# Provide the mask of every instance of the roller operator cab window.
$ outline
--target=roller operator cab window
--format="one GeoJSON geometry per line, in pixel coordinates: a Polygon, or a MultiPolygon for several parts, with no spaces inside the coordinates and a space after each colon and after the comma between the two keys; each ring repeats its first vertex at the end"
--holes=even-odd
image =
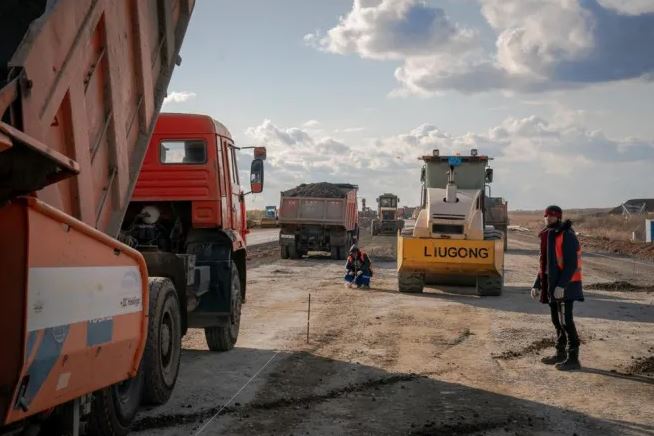
{"type": "Polygon", "coordinates": [[[204,141],[197,140],[175,141],[170,140],[160,142],[160,161],[164,164],[203,164],[207,162],[207,148],[204,141]]]}
{"type": "Polygon", "coordinates": [[[394,198],[381,198],[380,201],[380,206],[383,207],[396,207],[396,202],[394,198]]]}

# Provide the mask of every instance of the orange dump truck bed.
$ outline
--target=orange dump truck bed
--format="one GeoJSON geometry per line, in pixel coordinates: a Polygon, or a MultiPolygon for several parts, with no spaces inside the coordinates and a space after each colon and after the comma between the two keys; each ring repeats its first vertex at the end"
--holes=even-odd
{"type": "Polygon", "coordinates": [[[4,280],[0,293],[0,410],[0,426],[28,417],[133,376],[139,365],[147,331],[147,271],[142,255],[112,239],[117,236],[130,197],[175,64],[179,62],[179,51],[194,5],[194,0],[3,0],[0,4],[0,224],[0,276],[4,280]]]}
{"type": "Polygon", "coordinates": [[[118,0],[114,1],[76,0],[59,0],[46,10],[45,1],[2,1],[0,34],[20,30],[1,21],[34,18],[21,39],[11,34],[19,43],[14,50],[5,49],[5,59],[0,59],[1,83],[8,82],[0,91],[0,152],[0,202],[8,196],[38,191],[38,198],[95,228],[115,236],[119,229],[170,79],[194,4],[194,0],[118,0]],[[78,171],[77,176],[50,185],[53,180],[78,171]],[[42,3],[42,11],[26,7],[42,3]],[[17,171],[29,172],[18,181],[17,171]],[[56,168],[47,164],[55,160],[56,168]],[[46,171],[37,174],[36,168],[46,171]]]}

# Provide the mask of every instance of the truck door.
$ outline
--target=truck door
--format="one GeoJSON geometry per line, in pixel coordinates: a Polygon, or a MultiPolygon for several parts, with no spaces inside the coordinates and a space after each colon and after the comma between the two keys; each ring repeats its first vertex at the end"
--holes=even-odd
{"type": "Polygon", "coordinates": [[[231,223],[231,228],[239,232],[240,234],[242,223],[242,210],[240,202],[241,202],[241,189],[240,185],[236,155],[236,151],[231,142],[224,141],[226,142],[225,152],[227,156],[229,173],[228,175],[230,184],[226,185],[231,187],[230,197],[231,223]]]}
{"type": "Polygon", "coordinates": [[[229,148],[226,140],[218,135],[216,139],[217,149],[218,177],[220,188],[221,227],[228,230],[231,226],[231,197],[230,193],[231,189],[231,182],[227,155],[229,148]]]}

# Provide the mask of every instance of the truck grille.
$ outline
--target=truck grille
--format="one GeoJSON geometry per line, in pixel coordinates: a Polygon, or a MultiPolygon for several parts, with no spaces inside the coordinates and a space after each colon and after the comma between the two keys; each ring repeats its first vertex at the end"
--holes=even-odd
{"type": "Polygon", "coordinates": [[[445,234],[464,234],[464,225],[436,224],[432,224],[432,233],[445,234]]]}

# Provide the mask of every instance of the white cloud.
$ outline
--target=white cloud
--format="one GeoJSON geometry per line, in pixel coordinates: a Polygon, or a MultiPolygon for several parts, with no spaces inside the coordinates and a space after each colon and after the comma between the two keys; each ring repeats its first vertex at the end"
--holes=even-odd
{"type": "Polygon", "coordinates": [[[354,0],[352,9],[345,17],[341,17],[338,24],[324,35],[318,32],[304,36],[305,42],[325,51],[341,54],[355,53],[365,58],[378,59],[402,59],[408,56],[418,56],[429,55],[439,51],[451,51],[465,49],[473,45],[477,37],[476,32],[462,27],[451,21],[442,9],[430,7],[422,0],[354,0]]]}
{"type": "Polygon", "coordinates": [[[599,0],[600,4],[605,7],[614,9],[622,13],[637,15],[644,13],[650,13],[654,12],[654,2],[651,0],[599,0]]]}
{"type": "Polygon", "coordinates": [[[310,128],[314,128],[320,125],[320,122],[314,119],[306,121],[303,125],[303,127],[310,128]]]}
{"type": "Polygon", "coordinates": [[[278,200],[278,192],[304,182],[330,181],[355,183],[361,187],[361,195],[370,199],[382,192],[395,192],[409,204],[417,203],[419,198],[419,156],[429,154],[437,147],[442,154],[467,153],[472,147],[495,158],[494,165],[498,177],[494,193],[508,197],[514,207],[533,208],[549,202],[586,206],[609,206],[635,194],[633,180],[638,180],[641,191],[654,182],[654,140],[647,141],[631,138],[611,139],[600,131],[585,128],[576,116],[564,116],[554,121],[533,116],[522,118],[509,118],[498,125],[484,132],[453,135],[430,124],[423,124],[405,133],[348,144],[329,137],[315,136],[300,128],[282,128],[265,119],[260,125],[248,128],[246,134],[258,144],[268,146],[267,175],[269,202],[278,200]],[[523,186],[532,186],[528,191],[523,186]]]}
{"type": "Polygon", "coordinates": [[[188,91],[173,91],[166,96],[163,103],[165,105],[172,103],[182,103],[190,100],[196,97],[196,93],[188,91]]]}
{"type": "Polygon", "coordinates": [[[393,95],[432,95],[442,90],[453,89],[468,93],[498,89],[525,92],[537,92],[578,87],[594,83],[642,78],[651,79],[654,75],[654,57],[650,54],[654,41],[654,1],[644,0],[479,0],[480,11],[496,37],[494,50],[489,50],[481,42],[478,32],[453,22],[441,8],[434,7],[421,0],[382,0],[372,1],[354,0],[352,10],[324,35],[318,32],[305,36],[306,42],[324,51],[340,54],[354,53],[364,58],[400,60],[402,64],[394,74],[401,86],[393,95]]]}

